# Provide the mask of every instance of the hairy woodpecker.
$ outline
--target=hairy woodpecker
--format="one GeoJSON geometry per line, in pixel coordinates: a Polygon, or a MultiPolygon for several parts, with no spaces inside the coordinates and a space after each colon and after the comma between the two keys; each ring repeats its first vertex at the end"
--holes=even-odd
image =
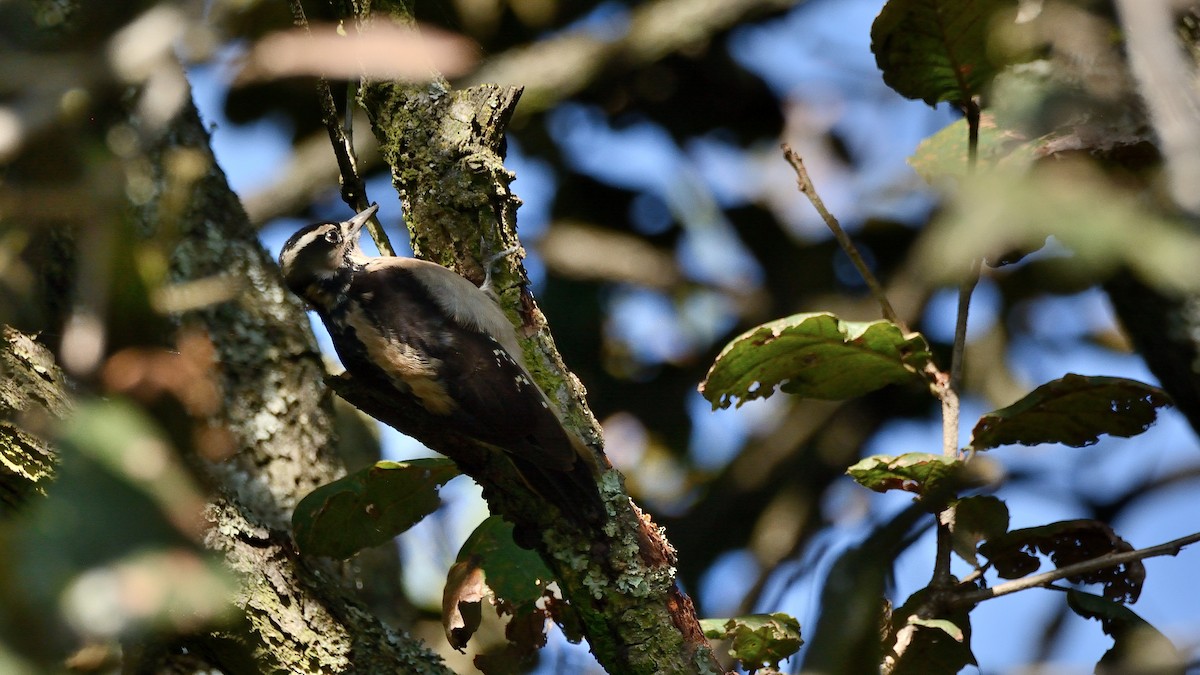
{"type": "Polygon", "coordinates": [[[526,368],[515,330],[490,292],[438,264],[411,258],[367,256],[358,245],[362,227],[378,208],[374,204],[343,223],[322,222],[303,227],[286,242],[279,260],[286,286],[318,312],[332,338],[335,349],[350,375],[376,386],[390,386],[414,399],[431,415],[444,419],[449,428],[504,450],[531,488],[566,516],[588,527],[602,522],[604,511],[595,481],[592,455],[576,435],[564,428],[554,406],[534,382],[526,368]]]}

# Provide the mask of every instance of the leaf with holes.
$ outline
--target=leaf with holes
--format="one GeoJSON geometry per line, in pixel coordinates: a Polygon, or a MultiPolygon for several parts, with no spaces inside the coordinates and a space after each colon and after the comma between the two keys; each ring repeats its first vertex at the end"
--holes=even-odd
{"type": "Polygon", "coordinates": [[[463,544],[447,579],[443,597],[443,625],[450,643],[457,649],[463,649],[479,624],[481,600],[489,595],[493,597],[499,613],[511,615],[509,636],[516,653],[524,654],[544,642],[544,630],[529,630],[529,626],[543,626],[552,609],[556,611],[563,608],[550,607],[550,601],[543,596],[554,596],[549,587],[554,577],[537,553],[518,547],[512,537],[513,526],[498,516],[491,516],[483,521],[463,544]]]}
{"type": "Polygon", "coordinates": [[[988,42],[993,26],[1002,22],[1012,25],[1016,15],[1018,0],[888,0],[871,28],[871,47],[886,84],[906,98],[922,100],[931,105],[946,101],[962,104],[981,94],[1006,62],[988,42]]]}
{"type": "Polygon", "coordinates": [[[547,585],[555,578],[536,552],[519,547],[514,541],[512,536],[513,526],[498,516],[491,516],[482,522],[468,538],[459,551],[458,560],[463,561],[473,556],[478,558],[486,576],[486,582],[500,600],[515,604],[534,603],[542,596],[547,585]]]}
{"type": "Polygon", "coordinates": [[[385,543],[412,526],[440,506],[439,488],[459,473],[453,462],[447,459],[431,458],[399,462],[383,461],[314,490],[298,504],[293,514],[293,527],[296,544],[306,554],[345,559],[365,548],[385,543]]]}
{"type": "MultiPolygon", "coordinates": [[[[1036,553],[1047,554],[1058,568],[1095,559],[1108,554],[1132,551],[1133,547],[1119,536],[1106,524],[1097,520],[1079,519],[1053,523],[1042,526],[1015,530],[989,540],[979,546],[979,553],[987,557],[1002,578],[1015,579],[1036,571],[1040,565],[1036,553]]],[[[1146,575],[1142,562],[1134,560],[1068,577],[1072,583],[1098,583],[1104,586],[1104,596],[1115,601],[1136,602],[1146,575]]]]}
{"type": "Polygon", "coordinates": [[[1143,432],[1156,421],[1158,408],[1170,405],[1170,399],[1162,389],[1136,381],[1122,378],[1068,374],[1062,378],[1043,385],[1010,406],[984,415],[973,429],[971,447],[976,450],[984,450],[1008,444],[1035,445],[1045,443],[1060,443],[1073,447],[1082,447],[1096,443],[1103,434],[1129,438],[1143,432]]]}
{"type": "Polygon", "coordinates": [[[897,325],[887,322],[847,322],[827,313],[796,315],[758,326],[730,342],[720,353],[699,390],[716,408],[728,408],[737,398],[737,406],[752,399],[769,397],[778,385],[787,393],[809,398],[839,400],[860,396],[890,384],[920,380],[919,374],[931,359],[928,344],[919,333],[904,334],[897,325]]]}
{"type": "Polygon", "coordinates": [[[731,640],[729,654],[749,669],[765,667],[777,668],[780,662],[796,653],[803,644],[800,626],[796,619],[784,613],[750,615],[726,619],[705,619],[700,622],[706,637],[717,640],[731,640]]]}
{"type": "Polygon", "coordinates": [[[984,482],[985,475],[977,472],[965,460],[929,453],[908,453],[898,456],[878,455],[864,458],[848,469],[847,474],[860,484],[879,493],[897,489],[918,494],[927,508],[940,509],[945,501],[962,489],[978,486],[984,482]]]}

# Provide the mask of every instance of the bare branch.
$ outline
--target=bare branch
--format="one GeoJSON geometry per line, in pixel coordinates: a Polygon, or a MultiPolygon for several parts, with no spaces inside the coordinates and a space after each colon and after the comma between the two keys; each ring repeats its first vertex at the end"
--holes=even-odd
{"type": "MultiPolygon", "coordinates": [[[[366,209],[369,205],[365,184],[360,175],[352,139],[348,127],[344,128],[340,123],[337,109],[328,80],[324,77],[319,77],[316,87],[322,110],[322,121],[325,126],[338,163],[343,200],[357,212],[366,209]]],[[[367,228],[382,255],[395,256],[395,250],[377,217],[373,215],[367,223],[367,228]]],[[[309,24],[300,0],[292,0],[289,4],[293,14],[293,22],[309,33],[309,24]]],[[[348,120],[352,113],[347,109],[346,113],[348,120]]]]}
{"type": "Polygon", "coordinates": [[[1195,533],[1158,545],[1142,549],[1104,555],[1096,558],[1046,572],[999,584],[992,587],[954,596],[950,601],[954,605],[971,605],[989,599],[1006,595],[1031,588],[1045,586],[1051,582],[1126,563],[1166,555],[1175,556],[1186,546],[1200,541],[1200,533],[1195,533]]]}
{"type": "Polygon", "coordinates": [[[782,146],[785,158],[796,172],[799,190],[810,200],[862,277],[881,308],[884,318],[902,327],[906,333],[907,329],[891,305],[881,284],[862,258],[859,252],[836,218],[825,206],[809,176],[800,157],[785,142],[782,146]]]}

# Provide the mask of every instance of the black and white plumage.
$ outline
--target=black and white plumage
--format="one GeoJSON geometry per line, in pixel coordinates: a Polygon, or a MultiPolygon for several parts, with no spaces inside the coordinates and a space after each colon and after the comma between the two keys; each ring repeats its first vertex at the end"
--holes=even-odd
{"type": "Polygon", "coordinates": [[[347,221],[315,223],[300,230],[290,238],[279,255],[286,286],[316,309],[331,335],[336,350],[350,375],[374,383],[386,383],[415,398],[429,414],[446,419],[453,430],[504,449],[531,487],[568,516],[595,523],[604,517],[587,449],[575,435],[564,428],[553,407],[527,371],[514,328],[491,294],[438,264],[411,258],[367,256],[358,245],[361,228],[378,208],[375,204],[347,221]]]}

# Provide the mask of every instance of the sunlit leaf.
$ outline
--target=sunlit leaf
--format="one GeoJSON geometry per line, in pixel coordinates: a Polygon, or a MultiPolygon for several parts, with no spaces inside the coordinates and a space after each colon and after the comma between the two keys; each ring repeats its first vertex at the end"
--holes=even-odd
{"type": "Polygon", "coordinates": [[[942,504],[963,489],[987,483],[991,479],[987,471],[980,471],[974,465],[977,461],[968,462],[954,457],[927,453],[908,453],[898,456],[879,455],[864,458],[849,468],[847,472],[857,483],[877,492],[900,490],[911,492],[921,497],[923,503],[936,510],[940,510],[942,504]]]}
{"type": "MultiPolygon", "coordinates": [[[[1036,553],[1047,554],[1058,568],[1098,558],[1104,555],[1130,551],[1134,548],[1119,536],[1106,524],[1097,520],[1080,519],[1052,523],[1037,527],[1018,529],[988,540],[979,547],[979,553],[987,557],[1001,577],[1011,579],[1025,576],[1037,570],[1040,565],[1036,553]]],[[[1104,585],[1104,596],[1114,601],[1135,602],[1140,594],[1146,570],[1140,561],[1130,561],[1066,578],[1073,583],[1096,583],[1104,585]]]]}
{"type": "Polygon", "coordinates": [[[1081,447],[1094,444],[1105,434],[1121,437],[1130,437],[1141,433],[1156,421],[1158,408],[1170,405],[1167,394],[1157,387],[1123,378],[1067,374],[1063,378],[1044,384],[1012,405],[982,416],[972,432],[971,448],[983,450],[1009,444],[1033,445],[1047,443],[1060,443],[1073,447],[1081,447]]]}
{"type": "Polygon", "coordinates": [[[945,619],[923,619],[915,617],[910,617],[908,622],[912,625],[925,627],[940,630],[956,641],[962,643],[965,638],[965,634],[961,627],[949,620],[945,619]]]}
{"type": "Polygon", "coordinates": [[[707,619],[700,622],[707,638],[732,641],[728,653],[748,668],[767,667],[777,668],[780,662],[796,653],[804,642],[801,637],[800,626],[796,619],[784,613],[775,613],[744,616],[726,619],[707,619]]]}
{"type": "Polygon", "coordinates": [[[989,50],[988,38],[994,21],[1001,20],[1011,23],[1016,16],[1017,0],[888,0],[871,28],[872,51],[887,85],[907,98],[922,100],[931,105],[944,101],[961,103],[981,94],[1004,63],[997,60],[996,50],[989,50]]]}
{"type": "Polygon", "coordinates": [[[739,406],[746,401],[770,396],[778,385],[784,391],[801,397],[836,400],[860,396],[890,384],[918,380],[919,374],[931,358],[926,340],[917,333],[905,334],[894,324],[885,321],[867,322],[847,322],[827,313],[795,315],[758,326],[730,342],[719,355],[699,390],[715,407],[728,408],[736,398],[739,406]]]}
{"type": "MultiPolygon", "coordinates": [[[[928,184],[937,185],[945,178],[966,176],[968,172],[968,131],[966,119],[962,118],[921,141],[913,155],[906,161],[928,184]]],[[[1014,132],[997,127],[994,118],[985,112],[980,117],[980,125],[978,145],[978,160],[981,166],[1002,162],[1006,166],[1026,167],[1035,159],[1032,147],[1024,137],[1014,132]]]]}
{"type": "Polygon", "coordinates": [[[465,560],[456,562],[449,571],[443,592],[442,615],[443,626],[449,643],[455,650],[464,651],[469,640],[478,629],[482,618],[481,604],[488,592],[477,556],[465,560]]]}
{"type": "Polygon", "coordinates": [[[387,542],[437,509],[441,502],[437,493],[440,487],[459,473],[451,460],[435,458],[397,462],[383,461],[314,490],[298,504],[293,515],[293,529],[296,543],[304,554],[346,558],[362,549],[387,542]]]}

